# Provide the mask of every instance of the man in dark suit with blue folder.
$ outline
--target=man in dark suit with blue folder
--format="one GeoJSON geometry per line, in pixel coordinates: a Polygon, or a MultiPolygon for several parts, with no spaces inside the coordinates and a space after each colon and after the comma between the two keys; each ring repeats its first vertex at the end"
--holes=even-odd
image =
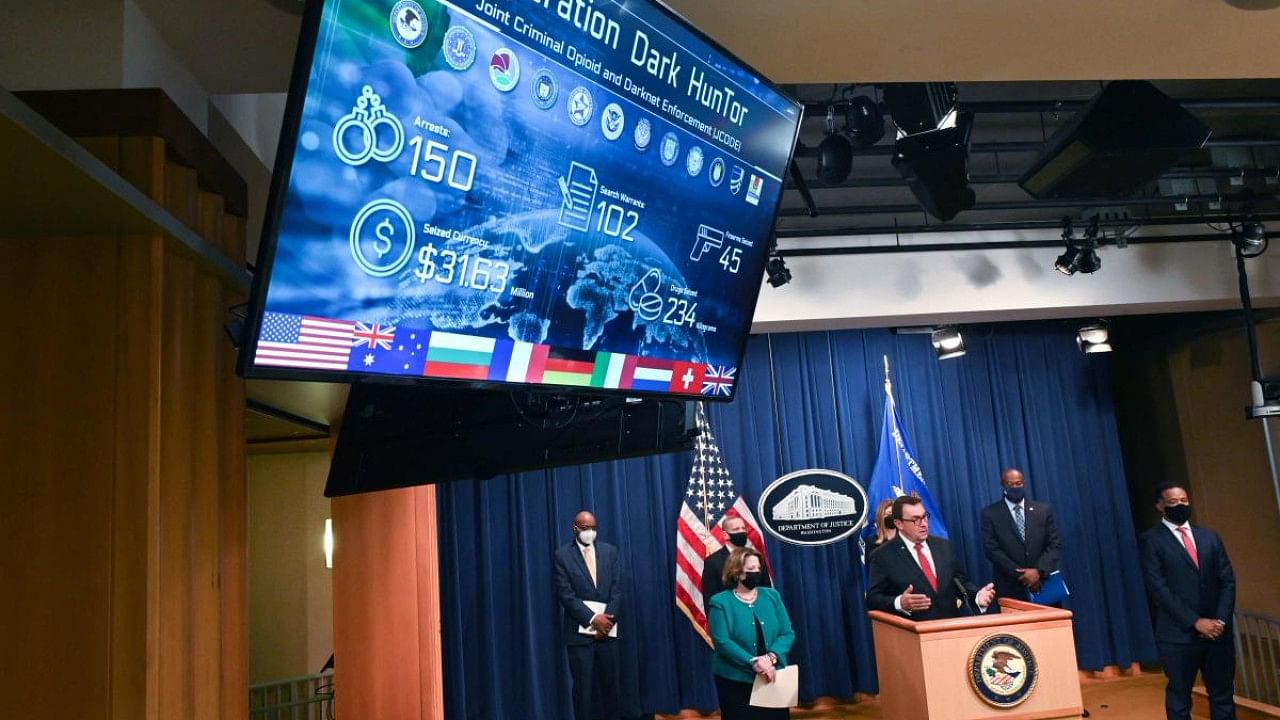
{"type": "Polygon", "coordinates": [[[573,532],[576,539],[556,550],[554,558],[554,578],[558,600],[562,610],[562,638],[566,645],[571,679],[575,720],[617,720],[620,715],[619,699],[620,683],[616,625],[622,601],[621,575],[618,551],[614,546],[596,541],[597,523],[592,513],[583,510],[575,518],[573,532]]]}
{"type": "Polygon", "coordinates": [[[1141,536],[1141,556],[1148,596],[1154,607],[1155,640],[1167,680],[1165,701],[1168,720],[1190,719],[1192,689],[1197,671],[1203,675],[1208,694],[1212,720],[1235,720],[1233,693],[1235,654],[1230,630],[1235,604],[1235,578],[1224,544],[1214,531],[1189,525],[1191,507],[1186,489],[1174,483],[1159,487],[1156,506],[1163,516],[1162,521],[1141,536]]]}
{"type": "Polygon", "coordinates": [[[1051,574],[1059,569],[1062,547],[1051,506],[1026,498],[1024,474],[1016,468],[1009,468],[1001,475],[1002,499],[981,511],[981,531],[985,553],[994,569],[994,584],[997,596],[1026,600],[1029,591],[1038,592],[1051,574]]]}

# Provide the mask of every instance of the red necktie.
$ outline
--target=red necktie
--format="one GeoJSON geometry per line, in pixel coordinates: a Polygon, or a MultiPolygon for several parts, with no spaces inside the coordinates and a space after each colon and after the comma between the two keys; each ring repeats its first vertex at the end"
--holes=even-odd
{"type": "Polygon", "coordinates": [[[1192,542],[1188,531],[1186,527],[1178,527],[1177,529],[1181,535],[1182,543],[1194,566],[1198,569],[1199,567],[1198,554],[1196,548],[1192,542]]]}
{"type": "Polygon", "coordinates": [[[937,579],[933,569],[927,557],[922,551],[923,543],[915,543],[915,549],[920,566],[926,578],[934,592],[937,593],[937,579]]]}

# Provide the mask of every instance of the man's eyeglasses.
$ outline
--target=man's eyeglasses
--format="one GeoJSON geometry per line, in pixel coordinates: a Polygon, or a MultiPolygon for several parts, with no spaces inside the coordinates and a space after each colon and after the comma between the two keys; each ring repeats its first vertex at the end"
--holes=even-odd
{"type": "Polygon", "coordinates": [[[899,518],[903,522],[918,525],[929,520],[929,515],[927,512],[915,518],[899,518]]]}

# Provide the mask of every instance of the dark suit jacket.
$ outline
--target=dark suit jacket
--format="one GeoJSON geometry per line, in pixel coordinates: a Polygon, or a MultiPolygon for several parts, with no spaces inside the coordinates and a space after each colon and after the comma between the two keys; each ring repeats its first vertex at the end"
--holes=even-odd
{"type": "Polygon", "coordinates": [[[605,614],[614,615],[615,623],[621,620],[622,595],[620,562],[616,547],[597,541],[594,545],[596,560],[598,585],[593,584],[578,542],[574,540],[559,548],[554,554],[554,579],[558,600],[562,610],[562,639],[569,645],[588,644],[593,641],[593,637],[578,633],[578,627],[588,625],[595,614],[583,602],[588,600],[606,603],[605,614]]]}
{"type": "Polygon", "coordinates": [[[1008,505],[1002,496],[999,501],[983,509],[981,513],[981,530],[985,554],[993,566],[993,582],[998,596],[1025,600],[1027,596],[1026,588],[1018,580],[1017,568],[1036,568],[1044,578],[1059,568],[1061,557],[1061,544],[1052,510],[1048,504],[1036,502],[1027,497],[1024,501],[1025,541],[1019,537],[1008,505]]]}
{"type": "Polygon", "coordinates": [[[1230,628],[1235,605],[1235,578],[1224,544],[1216,533],[1205,528],[1191,527],[1200,565],[1198,571],[1182,544],[1164,524],[1160,523],[1146,531],[1140,538],[1142,563],[1148,596],[1154,607],[1155,638],[1157,642],[1194,643],[1200,639],[1193,626],[1198,618],[1218,619],[1228,624],[1228,628],[1219,641],[1231,642],[1232,634],[1230,628]]]}
{"type": "MultiPolygon", "coordinates": [[[[727,589],[723,584],[722,579],[723,570],[731,551],[732,545],[727,545],[716,552],[705,558],[701,586],[704,601],[704,605],[709,603],[710,599],[722,590],[727,589]]],[[[771,587],[771,581],[766,571],[761,586],[771,587]]]]}
{"type": "Polygon", "coordinates": [[[957,608],[957,601],[960,597],[953,581],[958,578],[969,593],[969,603],[976,603],[977,587],[967,579],[957,563],[950,543],[944,539],[929,537],[926,542],[932,554],[938,583],[938,590],[934,592],[914,557],[914,550],[909,549],[900,537],[869,555],[870,579],[867,602],[870,609],[899,614],[915,621],[922,621],[947,618],[971,614],[970,608],[957,608]],[[909,613],[898,613],[894,607],[895,598],[905,590],[908,585],[913,585],[913,592],[930,596],[932,603],[930,609],[909,613]]]}

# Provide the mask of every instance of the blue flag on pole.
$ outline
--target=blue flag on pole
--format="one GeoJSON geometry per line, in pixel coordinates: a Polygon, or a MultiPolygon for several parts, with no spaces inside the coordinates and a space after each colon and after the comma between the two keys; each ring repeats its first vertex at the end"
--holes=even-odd
{"type": "MultiPolygon", "coordinates": [[[[898,417],[889,382],[886,377],[886,395],[881,437],[878,453],[872,472],[868,490],[869,512],[873,513],[883,500],[914,494],[920,498],[929,517],[929,535],[946,539],[947,531],[943,519],[927,486],[898,417]]],[[[876,530],[870,524],[864,532],[864,537],[873,538],[876,530]]]]}

